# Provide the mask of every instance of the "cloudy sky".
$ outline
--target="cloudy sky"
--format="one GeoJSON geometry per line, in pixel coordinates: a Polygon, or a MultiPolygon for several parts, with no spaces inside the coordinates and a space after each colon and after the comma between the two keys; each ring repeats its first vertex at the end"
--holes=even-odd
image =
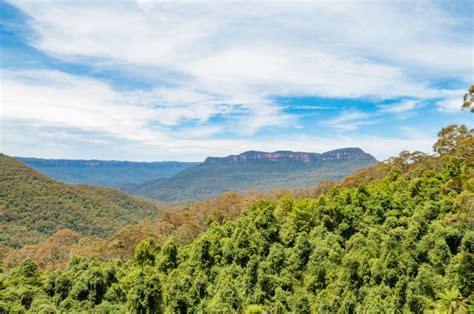
{"type": "Polygon", "coordinates": [[[67,1],[0,1],[1,70],[1,152],[11,155],[53,158],[137,160],[202,160],[207,156],[222,156],[249,150],[295,150],[317,152],[348,146],[358,146],[382,160],[403,150],[421,150],[429,152],[438,130],[449,123],[464,123],[473,126],[473,115],[459,110],[464,92],[473,81],[473,10],[472,1],[378,1],[232,2],[223,1],[205,2],[186,1],[164,2],[139,0],[67,1]]]}

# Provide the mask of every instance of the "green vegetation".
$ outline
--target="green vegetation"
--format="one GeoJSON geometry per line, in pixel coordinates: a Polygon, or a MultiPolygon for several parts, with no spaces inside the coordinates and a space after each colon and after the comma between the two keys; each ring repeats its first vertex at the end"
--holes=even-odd
{"type": "Polygon", "coordinates": [[[214,197],[222,193],[231,191],[242,192],[251,189],[257,189],[261,191],[268,191],[281,188],[291,189],[316,185],[324,180],[339,180],[360,168],[376,163],[376,159],[372,156],[357,148],[347,148],[321,154],[311,153],[285,152],[266,153],[262,152],[248,152],[235,156],[230,156],[223,158],[209,158],[203,163],[185,170],[169,178],[149,181],[126,190],[133,194],[142,195],[164,201],[175,201],[191,199],[202,199],[208,197],[214,197]]]}
{"type": "Polygon", "coordinates": [[[153,179],[170,177],[187,168],[199,164],[192,162],[178,162],[174,161],[156,162],[105,161],[99,160],[74,160],[52,159],[28,158],[16,157],[16,159],[40,172],[45,175],[57,180],[67,183],[78,184],[87,184],[101,186],[106,186],[118,188],[127,187],[142,183],[153,179]]]}
{"type": "Polygon", "coordinates": [[[464,96],[464,101],[462,107],[463,109],[470,110],[471,113],[474,113],[474,85],[471,85],[467,92],[464,96]]]}
{"type": "Polygon", "coordinates": [[[0,312],[53,313],[57,312],[138,313],[379,313],[467,313],[474,300],[474,131],[463,127],[451,126],[439,132],[440,138],[435,145],[436,156],[404,152],[397,157],[358,172],[338,185],[322,188],[315,197],[298,197],[287,193],[277,201],[262,199],[255,202],[234,220],[219,219],[211,220],[209,228],[187,244],[172,238],[157,242],[147,236],[137,247],[134,257],[126,260],[102,261],[75,256],[63,270],[43,271],[29,258],[12,267],[5,268],[0,276],[0,312]]]}
{"type": "Polygon", "coordinates": [[[104,237],[111,235],[127,224],[135,223],[145,218],[152,218],[160,214],[160,209],[156,203],[128,196],[127,194],[110,188],[101,188],[82,185],[72,186],[61,183],[44,176],[14,159],[5,155],[0,155],[0,246],[20,247],[26,244],[37,243],[43,241],[49,236],[60,229],[67,228],[77,231],[81,235],[104,237]]]}
{"type": "MultiPolygon", "coordinates": [[[[234,193],[227,193],[215,198],[192,204],[179,210],[168,205],[155,221],[143,220],[136,224],[125,226],[112,236],[108,238],[100,238],[87,236],[81,237],[78,233],[68,229],[58,230],[45,241],[34,245],[26,245],[20,249],[0,250],[0,258],[7,267],[16,266],[22,259],[29,258],[35,260],[41,268],[51,270],[65,267],[72,256],[81,256],[103,261],[119,259],[124,261],[133,257],[140,241],[146,238],[156,239],[158,244],[163,244],[168,238],[174,238],[182,243],[189,243],[201,233],[206,230],[213,221],[219,221],[235,219],[248,205],[263,197],[261,193],[240,194],[234,193]]],[[[266,194],[265,196],[276,200],[282,192],[278,192],[274,194],[266,194]]]]}

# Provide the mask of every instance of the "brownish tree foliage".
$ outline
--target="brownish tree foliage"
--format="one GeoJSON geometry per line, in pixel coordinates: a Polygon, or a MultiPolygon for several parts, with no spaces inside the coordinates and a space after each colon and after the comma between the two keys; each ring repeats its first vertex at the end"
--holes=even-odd
{"type": "Polygon", "coordinates": [[[126,226],[109,238],[103,239],[87,236],[80,238],[79,234],[68,229],[63,229],[55,233],[43,243],[35,245],[27,245],[20,249],[5,251],[3,260],[6,265],[11,266],[17,265],[20,261],[27,257],[31,258],[37,261],[40,267],[54,269],[64,267],[72,256],[82,256],[103,261],[113,259],[127,260],[133,257],[136,245],[145,238],[154,238],[160,246],[167,240],[172,238],[182,243],[188,243],[206,230],[214,222],[220,223],[225,220],[234,220],[251,204],[262,198],[278,200],[283,194],[291,194],[297,199],[311,197],[316,197],[334,187],[337,183],[330,181],[325,181],[315,187],[293,191],[281,190],[265,193],[254,191],[243,193],[228,192],[212,199],[208,199],[200,202],[193,202],[179,209],[171,205],[153,223],[147,220],[131,225],[126,226]]]}
{"type": "Polygon", "coordinates": [[[10,254],[3,260],[6,265],[15,265],[22,260],[28,257],[33,259],[37,262],[39,266],[47,269],[51,269],[64,267],[70,256],[71,251],[76,243],[79,241],[80,237],[79,233],[78,233],[66,228],[58,231],[51,236],[43,243],[35,245],[27,245],[20,249],[16,250],[12,250],[10,254]]]}
{"type": "Polygon", "coordinates": [[[214,198],[198,202],[193,202],[183,205],[171,205],[153,222],[146,220],[124,227],[110,237],[104,239],[88,236],[80,237],[68,229],[58,231],[42,244],[25,246],[21,249],[5,252],[4,262],[11,266],[15,265],[25,257],[33,258],[43,267],[51,269],[63,267],[72,256],[82,256],[103,261],[113,259],[127,260],[133,257],[136,245],[145,238],[154,238],[160,246],[167,240],[172,238],[182,243],[188,243],[206,230],[214,222],[219,223],[225,220],[234,220],[251,204],[262,198],[277,200],[283,195],[288,194],[292,195],[294,199],[315,198],[339,185],[346,186],[353,186],[383,178],[395,165],[404,170],[404,164],[412,163],[417,153],[412,154],[402,153],[399,157],[358,171],[353,175],[348,177],[339,184],[332,181],[323,181],[318,186],[294,190],[279,190],[270,192],[248,191],[244,193],[229,192],[214,198]]]}
{"type": "Polygon", "coordinates": [[[454,124],[441,129],[441,130],[438,134],[438,140],[433,146],[434,151],[440,155],[450,155],[459,157],[464,158],[474,158],[474,130],[468,128],[464,125],[459,126],[454,124]]]}

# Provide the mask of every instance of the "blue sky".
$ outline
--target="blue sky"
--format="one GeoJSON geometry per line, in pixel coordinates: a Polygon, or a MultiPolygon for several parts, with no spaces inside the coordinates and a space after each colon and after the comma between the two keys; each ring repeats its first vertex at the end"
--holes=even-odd
{"type": "Polygon", "coordinates": [[[394,155],[403,150],[419,150],[430,152],[438,130],[449,123],[463,123],[473,127],[473,115],[459,110],[464,91],[473,83],[473,10],[471,1],[312,1],[301,3],[280,1],[226,2],[92,1],[0,1],[1,70],[1,151],[10,155],[52,158],[138,160],[202,160],[207,156],[223,156],[250,150],[292,150],[320,152],[342,147],[358,146],[381,160],[394,155]]]}

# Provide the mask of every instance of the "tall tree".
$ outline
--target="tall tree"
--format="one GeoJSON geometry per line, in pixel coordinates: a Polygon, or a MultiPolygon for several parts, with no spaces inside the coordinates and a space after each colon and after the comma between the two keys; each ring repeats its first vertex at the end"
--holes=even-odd
{"type": "Polygon", "coordinates": [[[136,260],[141,266],[141,271],[143,275],[143,273],[144,265],[147,264],[154,265],[157,251],[158,251],[158,248],[154,239],[150,238],[149,238],[142,240],[137,246],[135,250],[135,256],[136,260]]]}

